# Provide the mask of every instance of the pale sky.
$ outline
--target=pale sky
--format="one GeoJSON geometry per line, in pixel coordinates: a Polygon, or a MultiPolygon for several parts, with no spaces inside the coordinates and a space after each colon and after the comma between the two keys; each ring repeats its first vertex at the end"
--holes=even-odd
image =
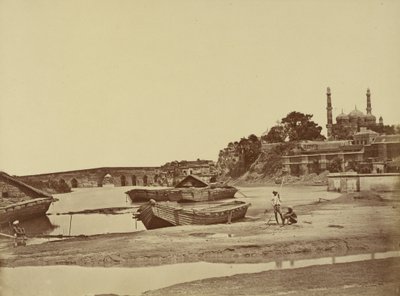
{"type": "Polygon", "coordinates": [[[366,105],[366,88],[372,89],[372,113],[378,117],[382,115],[386,124],[398,123],[400,76],[400,1],[294,1],[222,1],[201,0],[163,1],[112,1],[0,0],[0,170],[19,175],[107,166],[157,166],[172,160],[217,159],[218,152],[230,142],[253,133],[259,135],[293,110],[314,114],[314,121],[326,126],[326,87],[331,86],[335,118],[341,111],[350,112],[356,106],[365,113],[366,105]]]}

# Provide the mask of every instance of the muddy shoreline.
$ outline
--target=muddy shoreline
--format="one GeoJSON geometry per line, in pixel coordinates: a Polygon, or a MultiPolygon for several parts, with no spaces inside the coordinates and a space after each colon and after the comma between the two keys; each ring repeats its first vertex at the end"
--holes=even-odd
{"type": "MultiPolygon", "coordinates": [[[[129,233],[121,233],[81,236],[18,248],[11,247],[2,250],[0,263],[1,267],[68,265],[91,267],[139,267],[202,261],[218,263],[262,263],[275,262],[278,266],[281,261],[362,254],[381,252],[400,250],[400,201],[383,200],[378,194],[369,192],[342,195],[330,201],[321,199],[308,204],[296,206],[299,219],[299,224],[282,226],[267,222],[272,214],[271,210],[265,214],[257,214],[237,223],[202,226],[188,226],[174,227],[129,233]]],[[[144,295],[274,295],[278,294],[311,295],[398,295],[400,291],[399,283],[400,265],[400,258],[383,259],[281,270],[277,270],[215,278],[183,283],[156,290],[147,291],[144,295]]]]}
{"type": "Polygon", "coordinates": [[[109,267],[115,266],[134,267],[198,261],[237,263],[267,262],[283,259],[314,258],[316,257],[378,252],[400,249],[400,232],[397,227],[400,223],[398,202],[383,201],[377,194],[362,194],[344,195],[332,201],[323,201],[296,207],[300,220],[299,224],[283,226],[266,223],[269,214],[237,223],[206,226],[191,226],[173,227],[133,233],[121,233],[78,237],[18,248],[8,248],[1,255],[1,267],[52,265],[104,266],[109,267]]]}

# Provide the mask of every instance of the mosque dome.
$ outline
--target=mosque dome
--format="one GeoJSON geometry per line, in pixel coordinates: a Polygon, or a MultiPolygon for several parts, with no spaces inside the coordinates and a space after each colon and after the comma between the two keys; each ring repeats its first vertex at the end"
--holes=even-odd
{"type": "Polygon", "coordinates": [[[352,119],[357,119],[361,118],[364,119],[365,117],[364,113],[359,110],[356,107],[354,110],[349,113],[349,118],[352,119]]]}
{"type": "Polygon", "coordinates": [[[340,113],[336,118],[336,121],[340,121],[349,120],[349,116],[344,113],[342,109],[341,115],[340,113]]]}
{"type": "Polygon", "coordinates": [[[370,122],[376,122],[376,117],[372,114],[367,114],[366,116],[365,114],[365,119],[370,122]]]}

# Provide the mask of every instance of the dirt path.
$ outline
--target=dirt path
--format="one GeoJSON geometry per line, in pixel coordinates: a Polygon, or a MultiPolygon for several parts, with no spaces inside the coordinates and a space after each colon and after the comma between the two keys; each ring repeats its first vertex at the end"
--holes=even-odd
{"type": "Polygon", "coordinates": [[[202,261],[221,262],[267,262],[282,258],[287,259],[306,258],[393,250],[400,249],[400,232],[398,228],[400,224],[399,203],[381,201],[374,196],[345,195],[333,201],[303,206],[296,209],[300,218],[300,224],[282,227],[275,225],[266,225],[265,220],[270,214],[257,220],[247,221],[225,225],[174,227],[134,233],[91,236],[29,246],[22,248],[10,248],[1,253],[1,266],[51,265],[112,266],[136,266],[157,265],[169,263],[202,261]]]}

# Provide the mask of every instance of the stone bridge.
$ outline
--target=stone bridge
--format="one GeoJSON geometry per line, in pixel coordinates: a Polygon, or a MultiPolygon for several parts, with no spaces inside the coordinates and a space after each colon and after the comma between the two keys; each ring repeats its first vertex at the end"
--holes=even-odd
{"type": "Polygon", "coordinates": [[[166,175],[161,173],[160,167],[104,167],[100,168],[88,169],[53,173],[33,175],[21,176],[22,180],[26,180],[47,182],[51,181],[62,182],[66,182],[71,188],[92,187],[100,187],[109,185],[120,186],[139,186],[162,185],[169,185],[165,176],[166,175]]]}

